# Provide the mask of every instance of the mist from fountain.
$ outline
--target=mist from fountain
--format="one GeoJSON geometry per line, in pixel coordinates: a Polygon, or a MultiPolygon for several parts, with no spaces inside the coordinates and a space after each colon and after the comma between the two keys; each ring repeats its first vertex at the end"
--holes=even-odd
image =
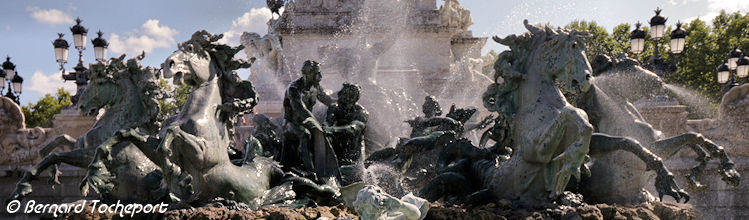
{"type": "Polygon", "coordinates": [[[710,99],[696,91],[683,87],[675,85],[669,84],[665,84],[663,85],[670,90],[680,101],[683,104],[688,106],[692,108],[691,112],[695,114],[700,118],[712,118],[717,116],[718,108],[717,104],[711,101],[710,99]]]}

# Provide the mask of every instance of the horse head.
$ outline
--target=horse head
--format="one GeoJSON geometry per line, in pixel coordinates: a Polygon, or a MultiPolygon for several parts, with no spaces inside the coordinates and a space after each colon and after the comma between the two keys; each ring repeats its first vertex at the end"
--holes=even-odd
{"type": "Polygon", "coordinates": [[[194,32],[190,40],[178,44],[178,49],[168,57],[161,65],[165,79],[174,77],[174,83],[179,85],[185,83],[191,86],[196,86],[222,76],[226,73],[241,68],[248,68],[252,63],[245,60],[233,59],[234,55],[245,47],[243,46],[231,47],[217,42],[222,38],[224,34],[213,35],[204,30],[194,32]]]}
{"type": "Polygon", "coordinates": [[[573,92],[586,91],[591,87],[590,80],[592,77],[592,69],[584,53],[585,45],[582,38],[588,36],[588,32],[558,28],[555,30],[548,26],[542,28],[528,24],[528,20],[524,20],[524,25],[529,32],[519,35],[511,35],[505,38],[494,37],[495,42],[511,47],[512,58],[511,62],[513,70],[522,73],[528,73],[534,71],[540,71],[557,83],[559,89],[565,92],[573,92]]]}
{"type": "Polygon", "coordinates": [[[81,114],[90,115],[94,115],[98,114],[98,110],[117,103],[121,93],[121,87],[115,78],[111,71],[113,70],[120,60],[113,59],[107,64],[99,63],[90,65],[90,81],[87,87],[81,95],[79,99],[79,109],[81,114]]]}
{"type": "Polygon", "coordinates": [[[178,44],[178,49],[168,57],[162,65],[163,73],[165,78],[169,78],[174,77],[173,81],[175,85],[187,84],[191,86],[197,86],[210,80],[215,77],[215,72],[211,71],[211,58],[209,51],[211,48],[211,43],[217,41],[222,35],[215,36],[203,31],[198,31],[192,35],[190,40],[178,44]]]}

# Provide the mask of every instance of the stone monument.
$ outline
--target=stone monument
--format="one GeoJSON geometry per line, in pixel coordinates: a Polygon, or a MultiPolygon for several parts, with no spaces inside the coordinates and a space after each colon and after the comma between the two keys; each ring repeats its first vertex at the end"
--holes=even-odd
{"type": "MultiPolygon", "coordinates": [[[[487,38],[473,36],[468,28],[473,22],[469,11],[459,4],[457,0],[449,0],[438,10],[436,0],[422,0],[410,1],[403,14],[388,12],[384,13],[393,17],[406,16],[404,25],[393,19],[370,19],[376,16],[369,14],[381,7],[388,8],[396,1],[381,0],[370,3],[363,1],[324,0],[326,1],[298,0],[287,4],[286,10],[280,18],[269,21],[269,33],[263,37],[254,33],[246,33],[242,35],[242,43],[246,48],[247,57],[254,57],[258,59],[252,70],[259,96],[264,98],[258,104],[258,111],[272,116],[281,109],[265,106],[275,106],[280,99],[285,85],[296,77],[296,71],[305,60],[319,60],[323,67],[323,87],[335,91],[339,90],[343,82],[348,80],[359,71],[345,68],[347,63],[354,62],[351,57],[370,46],[375,46],[382,41],[392,45],[380,55],[376,62],[374,79],[380,85],[400,85],[405,81],[418,82],[418,89],[432,95],[448,94],[441,89],[450,78],[451,63],[468,58],[481,59],[481,50],[487,38]],[[398,38],[393,42],[387,42],[393,38],[398,38]],[[370,20],[363,21],[362,16],[370,20]]],[[[453,97],[444,97],[448,102],[453,97]]]]}

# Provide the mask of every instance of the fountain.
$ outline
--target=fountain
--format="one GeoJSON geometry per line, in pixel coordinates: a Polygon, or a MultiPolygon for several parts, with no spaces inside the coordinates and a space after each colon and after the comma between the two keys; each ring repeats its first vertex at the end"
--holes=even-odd
{"type": "MultiPolygon", "coordinates": [[[[110,109],[87,135],[73,143],[85,147],[69,153],[53,153],[24,177],[8,201],[14,202],[31,192],[29,182],[62,155],[78,155],[88,168],[80,187],[84,195],[92,188],[105,203],[160,201],[170,208],[157,217],[185,218],[223,213],[246,218],[278,216],[308,218],[344,218],[354,213],[362,219],[434,219],[483,217],[608,218],[621,217],[694,219],[698,214],[678,202],[701,201],[705,196],[691,196],[681,188],[666,161],[685,145],[695,152],[699,164],[684,178],[691,186],[704,187],[701,176],[711,158],[718,159],[718,174],[727,185],[740,185],[741,175],[721,143],[743,135],[715,124],[742,117],[747,88],[737,87],[725,97],[719,118],[709,121],[687,121],[691,129],[706,133],[709,138],[691,131],[668,139],[652,127],[629,100],[651,96],[650,91],[675,90],[626,58],[614,59],[603,67],[592,68],[585,55],[585,32],[523,23],[528,32],[493,39],[509,47],[494,64],[495,75],[486,77],[476,70],[484,65],[478,53],[485,39],[472,37],[470,13],[455,0],[449,0],[438,10],[435,0],[381,0],[373,1],[299,0],[287,3],[285,11],[269,21],[268,35],[243,34],[242,46],[235,47],[219,43],[222,36],[198,30],[164,61],[161,73],[137,63],[142,57],[123,62],[124,56],[92,68],[94,84],[84,92],[82,109],[86,114],[107,105],[115,107],[122,101],[134,101],[126,108],[110,109]],[[160,93],[148,86],[156,77],[173,78],[175,83],[195,87],[182,110],[162,121],[154,104],[160,93]],[[236,135],[238,119],[254,111],[262,112],[252,118],[257,126],[252,135],[236,135]],[[671,196],[678,204],[659,202],[644,189],[651,184],[660,199],[671,196]],[[621,88],[622,75],[630,82],[655,89],[621,88]],[[251,80],[240,79],[234,70],[251,68],[251,80]],[[438,99],[453,105],[444,117],[438,99]],[[233,58],[245,47],[250,60],[233,58]],[[419,116],[416,101],[424,97],[423,116],[419,116]],[[132,174],[143,185],[119,179],[132,174]],[[228,157],[235,147],[243,150],[241,157],[228,157]],[[488,127],[478,139],[469,132],[488,127]],[[136,123],[110,123],[119,118],[128,118],[136,123]],[[120,112],[138,117],[113,117],[120,112]],[[137,172],[122,168],[144,167],[137,172]],[[482,110],[488,116],[478,123],[482,110]],[[249,137],[238,143],[235,136],[249,137]],[[472,107],[481,103],[486,109],[472,107]],[[114,89],[134,87],[120,92],[114,89]],[[146,186],[145,190],[130,185],[146,186]],[[655,179],[647,171],[655,171],[655,179]]],[[[81,213],[65,213],[66,217],[76,218],[81,213]]],[[[725,184],[710,180],[707,185],[725,184]]]]}

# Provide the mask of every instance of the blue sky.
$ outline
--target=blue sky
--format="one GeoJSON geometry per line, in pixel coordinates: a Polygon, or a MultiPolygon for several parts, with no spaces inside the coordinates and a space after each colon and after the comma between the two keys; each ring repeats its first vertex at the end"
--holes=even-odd
{"type": "MultiPolygon", "coordinates": [[[[86,0],[63,1],[55,0],[33,1],[1,1],[0,6],[4,11],[0,15],[0,55],[10,55],[24,81],[24,89],[21,99],[23,105],[37,100],[46,93],[52,93],[61,86],[72,92],[75,87],[73,82],[63,83],[54,56],[51,42],[57,37],[56,32],[65,33],[68,41],[72,44],[72,37],[68,28],[73,25],[75,17],[83,18],[83,25],[89,29],[88,44],[84,56],[85,62],[94,62],[93,49],[90,40],[96,36],[95,32],[101,29],[110,44],[109,57],[125,53],[133,57],[143,50],[147,50],[145,65],[158,66],[176,47],[176,43],[187,39],[194,31],[202,29],[215,33],[225,33],[229,44],[238,44],[238,37],[244,31],[265,33],[265,23],[270,13],[265,7],[265,0],[232,0],[210,1],[186,0],[177,1],[155,0],[102,1],[86,0]]],[[[749,12],[749,0],[628,0],[624,1],[592,0],[458,0],[473,13],[474,25],[470,27],[476,36],[505,35],[524,32],[521,20],[528,19],[532,23],[550,23],[556,26],[562,26],[574,20],[593,20],[610,30],[617,25],[623,23],[645,22],[654,15],[653,11],[657,6],[663,9],[662,14],[669,18],[668,26],[679,20],[684,21],[699,17],[710,21],[720,10],[749,12]]],[[[71,47],[67,69],[71,69],[77,62],[77,51],[71,47]]],[[[505,49],[490,40],[483,51],[505,49]]],[[[438,4],[442,4],[443,0],[437,0],[438,4]]]]}

